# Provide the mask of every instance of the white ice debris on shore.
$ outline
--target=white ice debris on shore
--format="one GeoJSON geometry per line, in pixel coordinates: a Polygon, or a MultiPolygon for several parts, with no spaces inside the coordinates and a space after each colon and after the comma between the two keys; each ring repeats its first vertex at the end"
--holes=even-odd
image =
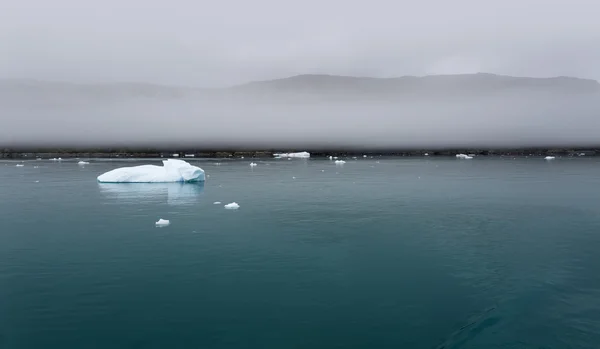
{"type": "Polygon", "coordinates": [[[277,153],[273,155],[274,157],[281,158],[310,158],[310,153],[306,152],[298,152],[294,153],[277,153]]]}
{"type": "Polygon", "coordinates": [[[224,208],[227,209],[237,209],[241,206],[235,202],[233,202],[225,205],[224,204],[224,208]]]}
{"type": "Polygon", "coordinates": [[[177,182],[196,182],[205,180],[205,173],[201,168],[191,165],[185,161],[176,159],[163,160],[163,166],[149,165],[143,165],[131,167],[126,167],[118,168],[96,177],[99,182],[110,183],[154,183],[177,182]]]}
{"type": "Polygon", "coordinates": [[[154,224],[158,227],[162,227],[167,226],[171,223],[169,222],[171,221],[163,219],[160,219],[154,224]]]}

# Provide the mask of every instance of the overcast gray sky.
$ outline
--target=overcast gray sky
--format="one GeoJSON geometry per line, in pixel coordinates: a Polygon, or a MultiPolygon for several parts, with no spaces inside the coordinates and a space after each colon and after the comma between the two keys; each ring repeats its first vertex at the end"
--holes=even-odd
{"type": "Polygon", "coordinates": [[[455,0],[451,1],[433,0],[304,0],[300,1],[258,0],[247,1],[237,0],[204,1],[184,0],[111,0],[93,1],[71,0],[0,0],[0,78],[29,78],[84,82],[135,81],[202,86],[222,86],[260,79],[269,79],[305,73],[322,73],[381,77],[446,73],[486,72],[535,77],[564,75],[600,79],[600,3],[596,0],[455,0]]]}

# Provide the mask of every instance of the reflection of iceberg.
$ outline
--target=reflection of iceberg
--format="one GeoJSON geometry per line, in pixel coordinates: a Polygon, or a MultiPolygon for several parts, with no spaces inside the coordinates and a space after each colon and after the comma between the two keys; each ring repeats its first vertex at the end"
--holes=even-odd
{"type": "Polygon", "coordinates": [[[163,201],[166,199],[169,205],[188,205],[197,203],[205,185],[201,182],[199,183],[98,183],[102,194],[117,200],[124,202],[137,203],[163,201]]]}
{"type": "Polygon", "coordinates": [[[100,175],[97,179],[99,182],[112,183],[155,183],[178,182],[196,182],[205,180],[205,173],[201,168],[194,166],[182,160],[169,159],[163,161],[163,166],[146,165],[118,168],[100,175]]]}

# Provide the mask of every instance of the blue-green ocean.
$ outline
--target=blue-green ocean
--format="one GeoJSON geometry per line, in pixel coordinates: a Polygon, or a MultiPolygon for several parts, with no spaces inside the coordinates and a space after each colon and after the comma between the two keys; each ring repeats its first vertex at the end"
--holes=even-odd
{"type": "Polygon", "coordinates": [[[96,348],[278,348],[600,348],[600,158],[484,158],[469,160],[435,158],[351,158],[341,167],[325,159],[253,159],[259,166],[249,167],[250,160],[191,160],[210,176],[204,184],[99,184],[95,177],[116,167],[161,163],[157,160],[90,160],[90,165],[77,166],[77,160],[51,161],[0,162],[0,349],[96,348]],[[159,228],[154,225],[159,218],[171,220],[170,226],[159,228]],[[226,210],[223,204],[237,201],[239,210],[226,210]]]}

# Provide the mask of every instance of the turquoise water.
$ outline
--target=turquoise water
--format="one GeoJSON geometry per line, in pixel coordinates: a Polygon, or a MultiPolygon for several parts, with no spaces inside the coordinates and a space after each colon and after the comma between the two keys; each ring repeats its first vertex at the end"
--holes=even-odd
{"type": "Polygon", "coordinates": [[[247,160],[223,161],[193,161],[209,174],[206,184],[98,184],[95,176],[114,168],[159,161],[95,161],[82,168],[73,161],[31,161],[18,168],[15,162],[0,162],[0,348],[600,348],[600,160],[595,158],[558,159],[549,162],[539,159],[478,158],[468,161],[453,159],[360,159],[338,167],[326,160],[262,160],[252,169],[247,160]],[[240,203],[240,210],[226,210],[214,201],[240,203]],[[172,221],[169,227],[154,227],[159,217],[172,221]]]}

